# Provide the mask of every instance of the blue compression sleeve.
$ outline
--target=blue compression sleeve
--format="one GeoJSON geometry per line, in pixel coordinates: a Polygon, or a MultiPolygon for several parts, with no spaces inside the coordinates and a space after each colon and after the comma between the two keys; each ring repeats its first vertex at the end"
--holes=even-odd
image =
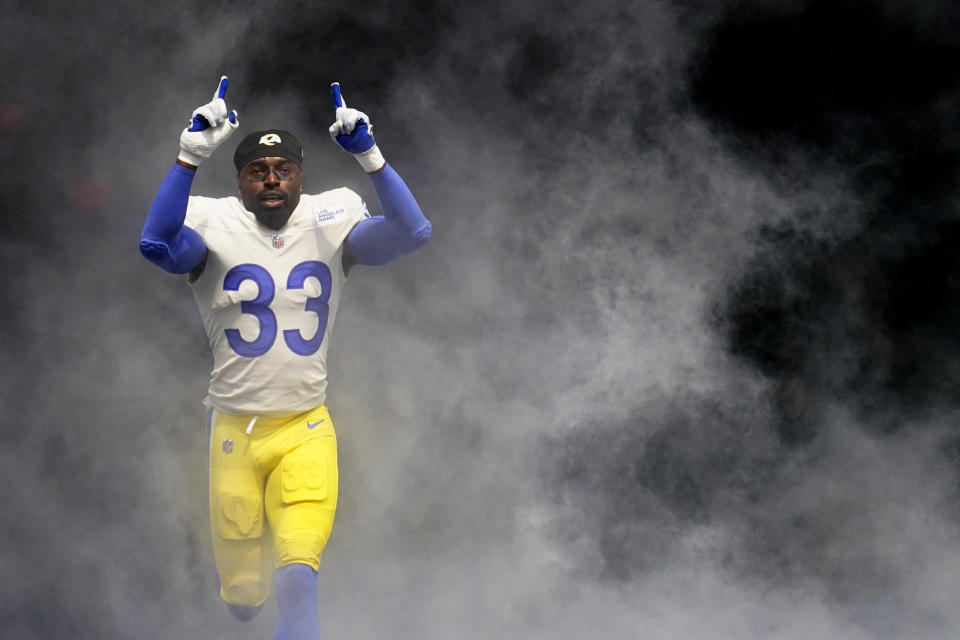
{"type": "Polygon", "coordinates": [[[431,238],[432,224],[427,220],[406,184],[388,163],[382,170],[370,176],[378,197],[383,215],[366,219],[357,224],[347,238],[347,244],[359,264],[370,265],[380,265],[385,264],[402,255],[408,254],[422,247],[431,238]]]}
{"type": "Polygon", "coordinates": [[[141,235],[140,250],[144,257],[166,271],[176,274],[187,273],[202,263],[207,250],[202,238],[194,230],[184,226],[184,222],[190,189],[195,172],[175,163],[162,183],[150,209],[141,235]]]}

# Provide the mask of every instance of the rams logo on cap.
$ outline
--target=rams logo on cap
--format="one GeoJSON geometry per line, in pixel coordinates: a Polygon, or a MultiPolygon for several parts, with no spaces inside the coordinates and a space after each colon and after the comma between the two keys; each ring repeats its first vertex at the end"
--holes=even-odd
{"type": "Polygon", "coordinates": [[[275,133],[270,133],[265,135],[260,138],[259,143],[264,145],[271,146],[278,144],[282,142],[280,136],[275,133]]]}

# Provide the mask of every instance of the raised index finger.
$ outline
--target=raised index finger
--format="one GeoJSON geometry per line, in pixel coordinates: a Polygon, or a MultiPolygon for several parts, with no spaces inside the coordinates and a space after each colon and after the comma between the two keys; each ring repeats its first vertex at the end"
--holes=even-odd
{"type": "Polygon", "coordinates": [[[217,91],[214,97],[222,99],[225,95],[228,85],[229,80],[227,76],[223,75],[225,76],[221,76],[217,91]]]}
{"type": "Polygon", "coordinates": [[[341,95],[340,86],[338,82],[331,83],[331,94],[333,101],[334,107],[335,109],[347,106],[343,100],[341,95]]]}

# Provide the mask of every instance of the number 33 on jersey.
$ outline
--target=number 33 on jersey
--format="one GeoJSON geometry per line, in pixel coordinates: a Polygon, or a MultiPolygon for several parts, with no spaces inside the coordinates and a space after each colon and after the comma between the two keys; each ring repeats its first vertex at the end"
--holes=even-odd
{"type": "MultiPolygon", "coordinates": [[[[224,292],[239,291],[242,284],[248,281],[255,283],[256,293],[253,299],[241,299],[240,304],[241,313],[254,316],[259,324],[256,339],[245,340],[238,328],[228,328],[224,330],[228,344],[236,354],[245,357],[256,357],[264,355],[272,347],[277,335],[278,325],[276,313],[270,307],[275,295],[274,281],[270,273],[260,265],[247,263],[232,267],[224,276],[223,286],[224,292]]],[[[319,284],[319,293],[306,298],[304,309],[317,314],[318,325],[310,339],[304,339],[301,331],[297,329],[283,329],[284,340],[291,351],[302,356],[310,356],[317,352],[323,339],[328,321],[332,279],[329,267],[320,261],[306,261],[298,264],[291,270],[285,287],[288,291],[305,289],[307,277],[314,277],[319,284]]]]}
{"type": "Polygon", "coordinates": [[[201,235],[208,249],[206,266],[192,286],[214,357],[208,401],[220,411],[239,414],[281,412],[286,414],[314,407],[325,402],[327,344],[345,278],[342,268],[343,242],[355,224],[369,215],[363,202],[356,193],[344,188],[313,195],[303,195],[285,227],[279,233],[262,227],[236,198],[217,199],[190,197],[185,224],[201,235]],[[275,234],[283,234],[282,242],[276,242],[275,234]]]}

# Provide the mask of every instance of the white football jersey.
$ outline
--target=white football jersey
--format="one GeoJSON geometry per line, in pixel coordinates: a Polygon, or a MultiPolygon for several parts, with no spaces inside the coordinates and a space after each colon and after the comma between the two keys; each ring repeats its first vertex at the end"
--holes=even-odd
{"type": "Polygon", "coordinates": [[[220,412],[274,416],[298,413],[324,403],[327,384],[326,353],[345,277],[342,267],[343,242],[355,224],[369,215],[362,199],[347,187],[312,195],[303,195],[286,225],[278,233],[261,225],[237,197],[220,198],[190,197],[185,223],[202,237],[208,249],[206,265],[198,279],[191,284],[213,354],[214,362],[207,401],[220,412]]]}

